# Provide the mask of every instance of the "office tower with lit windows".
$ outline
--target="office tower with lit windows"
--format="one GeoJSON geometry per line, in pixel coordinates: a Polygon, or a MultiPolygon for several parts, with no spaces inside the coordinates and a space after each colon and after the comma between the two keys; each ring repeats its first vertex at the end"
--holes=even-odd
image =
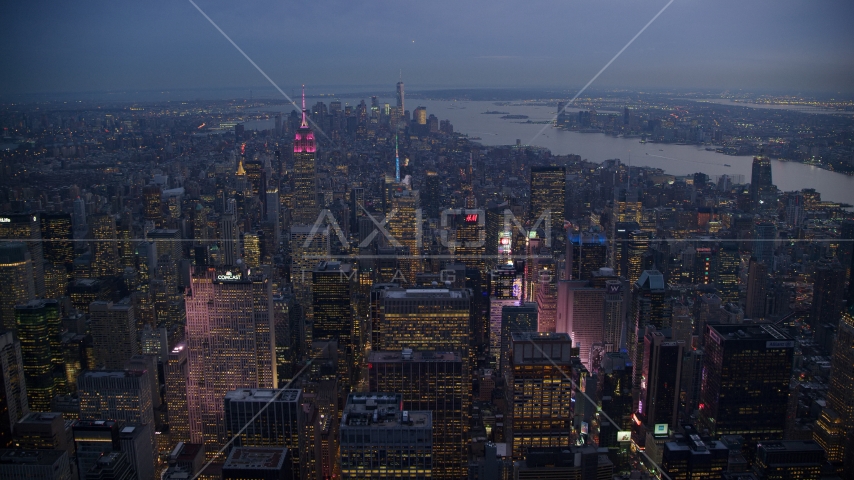
{"type": "Polygon", "coordinates": [[[716,285],[718,274],[718,252],[716,248],[710,247],[701,246],[694,248],[695,252],[692,276],[692,283],[700,285],[716,285]]]}
{"type": "Polygon", "coordinates": [[[247,183],[248,190],[253,196],[257,197],[263,190],[262,178],[263,174],[263,163],[258,160],[249,160],[244,163],[244,167],[247,183]]]}
{"type": "Polygon", "coordinates": [[[532,225],[536,225],[540,219],[547,215],[550,215],[550,225],[543,224],[538,228],[543,228],[549,235],[548,228],[550,227],[554,235],[562,240],[564,230],[566,187],[566,168],[562,166],[537,166],[531,167],[530,180],[530,187],[531,193],[530,198],[529,219],[532,225]]]}
{"type": "Polygon", "coordinates": [[[226,209],[220,219],[220,252],[221,250],[220,264],[226,266],[234,266],[239,258],[239,231],[237,221],[236,203],[233,199],[229,199],[226,204],[226,209]]]}
{"type": "Polygon", "coordinates": [[[623,329],[625,322],[626,309],[624,305],[623,293],[623,282],[619,280],[606,280],[605,285],[603,312],[603,337],[602,341],[606,352],[617,352],[622,346],[622,341],[623,329]]]}
{"type": "Polygon", "coordinates": [[[649,249],[649,242],[652,237],[652,233],[639,230],[636,230],[628,233],[628,240],[626,264],[627,268],[626,277],[631,285],[638,281],[644,269],[644,255],[649,249]]]}
{"type": "Polygon", "coordinates": [[[80,400],[80,418],[86,420],[115,420],[123,426],[128,424],[145,425],[149,427],[147,431],[151,452],[156,452],[154,428],[154,415],[150,377],[146,371],[106,370],[90,370],[81,373],[78,379],[78,392],[80,400]]]}
{"type": "Polygon", "coordinates": [[[319,262],[331,260],[331,253],[330,232],[328,227],[314,229],[308,226],[291,226],[290,231],[289,243],[291,260],[290,267],[290,278],[296,301],[306,309],[306,318],[311,319],[313,312],[313,299],[311,291],[312,272],[319,262]]]}
{"type": "Polygon", "coordinates": [[[425,187],[423,199],[424,214],[426,218],[439,218],[442,206],[441,189],[441,178],[436,171],[427,171],[425,179],[425,187]]]}
{"type": "Polygon", "coordinates": [[[92,234],[93,252],[92,270],[94,276],[99,277],[115,275],[119,272],[119,257],[115,216],[107,214],[90,215],[89,222],[92,234]]]}
{"type": "Polygon", "coordinates": [[[739,296],[739,272],[741,260],[737,242],[733,241],[725,241],[720,244],[718,251],[718,269],[717,280],[715,284],[718,295],[724,304],[729,303],[737,303],[739,296]]]}
{"type": "MultiPolygon", "coordinates": [[[[38,214],[0,214],[0,240],[18,240],[24,244],[29,253],[31,263],[35,297],[43,299],[45,294],[43,241],[40,223],[38,214]]],[[[0,265],[2,265],[2,259],[0,259],[0,265]]]]}
{"type": "Polygon", "coordinates": [[[831,360],[831,369],[830,384],[827,396],[827,404],[823,411],[814,431],[814,438],[827,453],[827,459],[836,466],[838,471],[854,472],[854,371],[851,367],[854,363],[854,305],[849,305],[839,322],[831,360]]]}
{"type": "Polygon", "coordinates": [[[489,358],[490,364],[494,369],[499,366],[502,349],[502,323],[503,311],[504,307],[518,306],[521,301],[521,280],[518,276],[515,267],[509,263],[498,267],[490,272],[488,276],[489,302],[490,307],[489,320],[489,358]]]}
{"type": "Polygon", "coordinates": [[[636,222],[615,222],[614,226],[611,252],[614,270],[616,274],[621,277],[628,278],[628,253],[629,237],[631,233],[640,229],[640,225],[636,222]]]}
{"type": "Polygon", "coordinates": [[[668,328],[671,317],[671,306],[668,296],[668,290],[662,274],[656,270],[648,270],[643,272],[632,288],[631,311],[631,317],[627,326],[627,345],[632,363],[639,367],[634,370],[634,388],[639,390],[642,374],[641,365],[643,365],[643,345],[646,325],[651,325],[658,329],[668,328]]]}
{"type": "Polygon", "coordinates": [[[464,362],[458,353],[425,351],[413,352],[410,348],[399,351],[372,351],[368,358],[368,391],[391,391],[402,394],[403,410],[431,411],[433,423],[433,463],[432,478],[454,479],[464,477],[466,472],[469,440],[469,411],[471,400],[471,382],[464,374],[464,362]]]}
{"type": "Polygon", "coordinates": [[[261,264],[261,237],[260,233],[248,232],[243,235],[243,260],[247,267],[252,268],[258,268],[261,264]]]}
{"type": "Polygon", "coordinates": [[[433,419],[430,411],[401,410],[402,395],[394,393],[353,393],[348,397],[341,422],[340,433],[340,454],[341,476],[342,480],[391,478],[400,479],[424,480],[432,478],[433,444],[433,419]]]}
{"type": "Polygon", "coordinates": [[[486,232],[485,225],[486,219],[484,211],[480,209],[464,209],[461,213],[456,216],[456,239],[454,251],[455,263],[463,264],[467,267],[482,272],[486,272],[486,260],[484,256],[486,253],[486,232]]]}
{"type": "Polygon", "coordinates": [[[65,295],[70,273],[74,259],[73,236],[73,228],[70,214],[62,213],[41,213],[40,218],[42,236],[44,240],[43,248],[45,277],[45,297],[50,298],[57,298],[65,295]]]}
{"type": "Polygon", "coordinates": [[[30,407],[35,411],[45,412],[50,411],[50,407],[55,391],[54,371],[61,360],[59,353],[61,342],[60,336],[61,324],[61,315],[59,302],[52,300],[33,300],[25,304],[15,306],[15,313],[17,325],[17,334],[20,341],[29,402],[30,407]],[[51,351],[56,352],[56,360],[51,351]]]}
{"type": "Polygon", "coordinates": [[[162,227],[163,218],[161,202],[162,191],[160,186],[156,184],[150,184],[143,187],[143,218],[146,223],[150,222],[155,227],[162,227]]]}
{"type": "Polygon", "coordinates": [[[581,232],[568,234],[566,267],[568,275],[564,276],[567,279],[590,281],[594,272],[608,265],[607,246],[605,236],[597,233],[587,233],[581,232]]]}
{"type": "Polygon", "coordinates": [[[338,262],[319,262],[312,272],[313,317],[312,332],[312,341],[336,339],[339,349],[338,364],[344,391],[348,392],[357,372],[357,361],[361,354],[361,345],[357,342],[358,333],[355,328],[353,310],[351,304],[355,280],[352,265],[338,262]]]}
{"type": "Polygon", "coordinates": [[[72,264],[74,259],[73,242],[73,232],[71,215],[66,213],[42,213],[40,216],[40,226],[44,242],[43,249],[43,253],[45,262],[64,266],[72,264]]]}
{"type": "Polygon", "coordinates": [[[222,406],[222,399],[228,391],[247,388],[276,388],[272,287],[270,279],[261,271],[248,276],[247,271],[198,266],[191,269],[191,284],[185,297],[186,317],[186,337],[189,373],[187,385],[190,437],[192,443],[205,443],[207,452],[212,454],[225,444],[226,436],[222,406]]]}
{"type": "Polygon", "coordinates": [[[6,448],[12,446],[14,425],[30,411],[27,396],[27,389],[20,342],[11,331],[2,331],[0,335],[0,403],[3,407],[0,411],[0,448],[6,448]]]}
{"type": "Polygon", "coordinates": [[[501,373],[506,372],[509,366],[510,356],[511,352],[510,345],[511,333],[536,332],[538,325],[538,308],[536,303],[532,302],[527,302],[517,305],[505,306],[502,308],[501,327],[501,348],[499,366],[501,373]]]}
{"type": "Polygon", "coordinates": [[[769,271],[773,271],[774,265],[774,253],[776,245],[777,231],[776,225],[771,222],[758,222],[754,224],[753,235],[753,248],[752,252],[754,257],[760,262],[764,264],[769,271]]]}
{"type": "Polygon", "coordinates": [[[755,257],[751,257],[749,262],[748,271],[746,300],[744,312],[746,317],[755,320],[762,320],[765,316],[766,293],[767,275],[767,266],[759,261],[755,257]]]}
{"type": "Polygon", "coordinates": [[[224,418],[228,438],[236,437],[232,447],[264,447],[285,446],[292,455],[288,462],[294,478],[300,478],[301,462],[304,462],[305,440],[302,434],[306,421],[302,406],[304,402],[302,391],[298,389],[240,389],[227,392],[224,396],[224,418]]]}
{"type": "Polygon", "coordinates": [[[398,118],[403,118],[405,111],[405,103],[404,84],[401,79],[397,84],[397,99],[396,106],[398,113],[398,118]]]}
{"type": "Polygon", "coordinates": [[[319,211],[317,201],[317,175],[316,144],[314,132],[309,126],[305,106],[305,98],[303,89],[303,106],[301,123],[294,136],[293,149],[294,166],[292,172],[295,207],[292,218],[294,224],[303,225],[312,225],[316,221],[319,211]]]}
{"type": "Polygon", "coordinates": [[[685,341],[673,341],[669,336],[653,327],[647,327],[644,342],[643,364],[641,366],[642,378],[637,413],[643,425],[638,431],[638,444],[645,445],[647,434],[659,435],[665,434],[676,428],[679,408],[683,352],[685,348],[685,341]]]}
{"type": "Polygon", "coordinates": [[[566,333],[529,332],[511,334],[511,355],[510,366],[505,374],[508,413],[505,419],[505,429],[509,455],[515,461],[524,460],[528,447],[569,447],[572,430],[572,380],[571,340],[566,333]]]}
{"type": "Polygon", "coordinates": [[[69,454],[73,454],[73,445],[70,436],[70,429],[67,429],[66,422],[61,413],[55,412],[34,412],[26,415],[17,422],[14,435],[16,446],[25,449],[47,449],[66,450],[69,454]]]}
{"type": "Polygon", "coordinates": [[[16,330],[15,306],[29,301],[35,298],[35,290],[33,272],[33,264],[28,250],[25,244],[21,242],[1,242],[0,247],[0,273],[6,281],[0,282],[0,328],[11,330],[16,330]]]}
{"type": "Polygon", "coordinates": [[[773,441],[762,441],[757,447],[756,458],[754,469],[761,478],[778,478],[806,480],[819,480],[822,476],[822,468],[825,463],[825,453],[822,447],[814,441],[808,440],[781,440],[773,441]]]}
{"type": "Polygon", "coordinates": [[[168,254],[173,262],[177,262],[183,258],[181,232],[177,229],[155,229],[147,232],[146,235],[147,240],[154,243],[156,253],[158,257],[168,254]]]}
{"type": "Polygon", "coordinates": [[[588,281],[578,280],[563,280],[558,282],[558,292],[556,326],[556,332],[568,333],[573,340],[573,344],[579,349],[580,362],[590,369],[590,355],[592,345],[603,341],[604,299],[605,289],[593,287],[588,281]]]}
{"type": "Polygon", "coordinates": [[[700,398],[699,423],[703,428],[708,428],[712,435],[740,434],[752,445],[765,440],[782,438],[785,426],[795,341],[787,334],[772,324],[734,325],[717,324],[705,326],[705,350],[700,398]]]}
{"type": "Polygon", "coordinates": [[[468,290],[438,288],[434,289],[388,289],[383,291],[382,306],[383,312],[379,327],[379,332],[374,332],[378,340],[373,346],[373,350],[401,350],[405,348],[411,348],[416,351],[443,351],[459,353],[464,362],[468,362],[470,343],[470,294],[468,290]]]}
{"type": "Polygon", "coordinates": [[[770,159],[763,156],[758,156],[753,158],[750,190],[751,206],[754,212],[762,212],[776,210],[776,201],[771,205],[771,199],[776,200],[776,188],[773,184],[772,179],[772,172],[770,159]]]}
{"type": "Polygon", "coordinates": [[[127,302],[115,303],[104,301],[94,301],[89,306],[91,335],[93,340],[94,357],[96,366],[110,369],[118,369],[123,368],[126,361],[139,353],[139,348],[136,331],[136,323],[133,305],[127,302]]]}
{"type": "Polygon", "coordinates": [[[678,479],[721,478],[722,473],[727,472],[730,449],[720,441],[710,440],[703,440],[699,435],[691,434],[686,438],[675,441],[668,441],[664,443],[662,451],[661,470],[672,479],[678,479]]]}
{"type": "Polygon", "coordinates": [[[174,446],[179,442],[190,442],[187,391],[187,385],[189,373],[187,349],[187,342],[180,342],[170,350],[165,367],[165,402],[167,406],[170,438],[170,446],[174,446]]]}
{"type": "Polygon", "coordinates": [[[843,310],[844,288],[846,270],[839,263],[825,258],[816,267],[814,275],[813,298],[810,315],[810,326],[815,329],[824,324],[836,324],[839,320],[843,310]]]}
{"type": "Polygon", "coordinates": [[[422,216],[420,208],[420,196],[418,190],[398,189],[391,196],[391,210],[388,215],[388,231],[393,238],[386,239],[393,247],[404,247],[404,254],[399,256],[398,261],[400,268],[399,276],[401,283],[408,285],[415,285],[415,275],[421,272],[421,252],[422,240],[421,226],[422,216]]]}

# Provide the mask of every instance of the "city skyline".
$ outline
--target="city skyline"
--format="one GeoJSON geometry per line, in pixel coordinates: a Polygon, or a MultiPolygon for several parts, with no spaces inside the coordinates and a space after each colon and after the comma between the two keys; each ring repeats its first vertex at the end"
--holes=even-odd
{"type": "MultiPolygon", "coordinates": [[[[519,16],[512,3],[426,5],[386,4],[379,6],[340,4],[333,6],[264,3],[248,9],[224,2],[200,2],[197,6],[287,92],[303,83],[318,85],[378,85],[401,74],[410,91],[455,87],[581,87],[668,2],[650,4],[616,0],[604,3],[535,5],[519,16]]],[[[0,24],[4,42],[20,46],[0,53],[0,64],[16,66],[0,84],[3,95],[68,92],[193,89],[248,89],[268,86],[263,78],[189,2],[168,2],[140,5],[89,3],[86,8],[54,4],[47,10],[34,3],[13,5],[0,24]]],[[[843,20],[854,15],[854,7],[844,2],[825,2],[813,5],[795,1],[738,3],[675,1],[605,72],[592,87],[729,89],[853,93],[849,79],[854,69],[850,54],[854,36],[843,20]]]]}

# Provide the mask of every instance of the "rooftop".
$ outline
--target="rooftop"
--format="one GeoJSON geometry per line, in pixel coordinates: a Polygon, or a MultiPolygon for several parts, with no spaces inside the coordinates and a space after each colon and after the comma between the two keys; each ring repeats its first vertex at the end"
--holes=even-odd
{"type": "Polygon", "coordinates": [[[401,410],[402,404],[402,394],[382,393],[361,393],[349,395],[342,419],[342,428],[351,427],[392,428],[403,426],[407,426],[411,428],[421,428],[432,429],[432,411],[413,411],[401,410]]]}
{"type": "Polygon", "coordinates": [[[280,448],[260,447],[237,447],[232,450],[223,466],[223,470],[230,469],[276,470],[277,471],[282,470],[287,456],[288,449],[284,447],[280,448]]]}
{"type": "Polygon", "coordinates": [[[240,389],[226,392],[225,399],[232,401],[247,401],[268,402],[272,401],[274,396],[281,392],[276,400],[279,402],[295,402],[299,401],[301,389],[240,389]]]}
{"type": "Polygon", "coordinates": [[[793,347],[793,338],[783,330],[771,324],[712,324],[708,326],[713,331],[712,336],[714,340],[715,334],[721,339],[730,341],[737,340],[759,340],[768,342],[772,341],[787,342],[791,342],[793,347]]]}
{"type": "Polygon", "coordinates": [[[450,352],[440,352],[432,351],[414,352],[410,349],[405,349],[401,352],[393,351],[373,351],[369,353],[368,362],[370,363],[399,362],[404,360],[415,362],[460,362],[460,357],[458,353],[450,352]]]}
{"type": "Polygon", "coordinates": [[[455,290],[444,288],[426,288],[424,289],[417,289],[395,290],[393,289],[385,290],[385,298],[403,299],[412,298],[439,298],[460,299],[465,298],[465,292],[462,290],[455,290]]]}

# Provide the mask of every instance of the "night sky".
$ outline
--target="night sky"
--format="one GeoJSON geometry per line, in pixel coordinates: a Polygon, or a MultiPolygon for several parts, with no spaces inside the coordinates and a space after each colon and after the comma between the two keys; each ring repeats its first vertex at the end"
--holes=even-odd
{"type": "MultiPolygon", "coordinates": [[[[279,1],[197,0],[198,5],[263,69],[288,92],[300,82],[315,86],[394,85],[401,69],[408,90],[450,87],[544,87],[577,88],[583,85],[665,5],[668,0],[505,1],[279,1]]],[[[57,2],[53,1],[4,2],[0,16],[0,94],[12,94],[141,90],[247,88],[270,85],[187,0],[112,1],[57,2]]],[[[778,0],[676,0],[595,83],[592,87],[739,89],[854,93],[854,2],[843,0],[814,1],[778,0]]]]}

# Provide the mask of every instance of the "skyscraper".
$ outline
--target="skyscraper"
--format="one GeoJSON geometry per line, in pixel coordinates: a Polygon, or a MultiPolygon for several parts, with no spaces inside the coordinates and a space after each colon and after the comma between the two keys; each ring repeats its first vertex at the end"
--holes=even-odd
{"type": "Polygon", "coordinates": [[[404,247],[403,254],[399,256],[400,270],[397,281],[409,285],[415,284],[415,275],[421,271],[421,252],[422,242],[421,225],[422,217],[420,207],[420,196],[418,190],[398,189],[391,195],[391,210],[388,215],[388,231],[394,239],[387,239],[393,247],[404,247]]]}
{"type": "Polygon", "coordinates": [[[40,217],[42,237],[44,241],[43,252],[45,263],[49,263],[66,266],[70,266],[74,259],[73,244],[73,231],[71,215],[66,213],[42,213],[40,217]]]}
{"type": "Polygon", "coordinates": [[[309,320],[313,315],[313,298],[311,292],[312,271],[319,262],[330,260],[331,250],[329,227],[315,229],[308,226],[291,226],[290,231],[289,243],[291,260],[290,269],[290,280],[293,286],[295,300],[306,309],[305,315],[309,320]]]}
{"type": "Polygon", "coordinates": [[[558,291],[556,331],[569,334],[575,346],[579,348],[579,356],[581,361],[587,368],[591,368],[590,356],[592,344],[603,341],[604,298],[605,289],[592,287],[587,281],[579,280],[566,280],[558,282],[558,291]]]}
{"type": "Polygon", "coordinates": [[[180,342],[169,352],[165,369],[165,382],[166,388],[165,397],[169,422],[170,446],[174,446],[179,442],[189,443],[190,439],[188,411],[187,387],[189,372],[186,342],[180,342]]]}
{"type": "Polygon", "coordinates": [[[767,277],[767,270],[766,266],[754,257],[751,257],[749,263],[748,270],[746,299],[745,310],[745,317],[755,320],[762,320],[765,316],[766,289],[767,277]]]}
{"type": "Polygon", "coordinates": [[[750,189],[751,205],[755,212],[776,210],[776,201],[772,207],[770,199],[775,198],[776,188],[773,184],[772,179],[772,171],[769,157],[759,156],[753,158],[750,189]]]}
{"type": "Polygon", "coordinates": [[[304,401],[302,391],[298,389],[241,389],[228,392],[224,395],[224,418],[229,438],[235,436],[234,447],[260,447],[285,446],[292,453],[288,463],[294,478],[300,478],[301,466],[304,470],[305,456],[304,452],[306,447],[302,433],[305,427],[305,420],[302,405],[304,401]]]}
{"type": "Polygon", "coordinates": [[[825,259],[817,265],[814,273],[813,298],[810,315],[810,326],[815,329],[824,324],[837,324],[843,309],[845,270],[839,263],[825,259]]]}
{"type": "Polygon", "coordinates": [[[436,289],[388,289],[383,291],[383,313],[379,327],[379,332],[374,332],[379,342],[372,346],[377,350],[401,350],[406,347],[418,351],[437,351],[458,352],[467,363],[470,346],[470,295],[468,290],[438,288],[436,289]]]}
{"type": "Polygon", "coordinates": [[[737,242],[733,241],[725,241],[720,244],[718,252],[718,273],[716,287],[718,294],[724,304],[738,302],[739,290],[739,269],[741,261],[737,242]]]}
{"type": "Polygon", "coordinates": [[[484,254],[486,254],[486,231],[485,226],[486,218],[483,209],[464,209],[456,218],[456,241],[454,250],[455,262],[466,265],[469,268],[476,269],[481,272],[486,271],[484,254]]]}
{"type": "Polygon", "coordinates": [[[86,420],[114,420],[124,424],[148,425],[148,439],[152,452],[156,451],[154,428],[154,416],[150,381],[150,377],[146,371],[104,370],[90,370],[82,373],[78,378],[78,390],[80,401],[80,418],[86,420]]]}
{"type": "Polygon", "coordinates": [[[302,119],[300,125],[295,134],[293,147],[294,151],[293,186],[295,206],[293,217],[293,223],[303,225],[312,225],[318,216],[317,191],[316,143],[314,134],[308,123],[307,112],[305,105],[305,93],[303,85],[302,108],[302,119]]]}
{"type": "Polygon", "coordinates": [[[339,350],[339,371],[345,392],[348,392],[357,367],[357,358],[360,354],[361,345],[357,343],[357,337],[354,331],[354,317],[351,302],[354,286],[354,278],[352,265],[338,262],[319,262],[312,273],[313,316],[312,341],[336,339],[339,350]]]}
{"type": "Polygon", "coordinates": [[[29,412],[26,383],[20,342],[11,331],[2,331],[0,335],[0,407],[0,447],[5,448],[12,445],[13,426],[29,412]]]}
{"type": "Polygon", "coordinates": [[[680,383],[682,368],[682,360],[685,343],[681,341],[673,341],[662,332],[656,330],[652,327],[648,327],[644,340],[644,351],[642,369],[643,380],[641,384],[640,395],[638,405],[638,416],[644,424],[645,431],[641,430],[641,442],[645,442],[645,437],[647,432],[659,435],[665,427],[667,432],[677,427],[677,416],[679,408],[680,383]]]}
{"type": "Polygon", "coordinates": [[[20,240],[28,250],[32,264],[32,271],[35,297],[44,298],[45,290],[43,265],[44,261],[42,235],[38,214],[0,214],[0,240],[20,240]]]}
{"type": "Polygon", "coordinates": [[[771,222],[758,222],[754,224],[753,241],[753,256],[760,262],[764,264],[769,271],[773,271],[774,265],[774,253],[776,245],[777,231],[776,225],[771,222]]]}
{"type": "Polygon", "coordinates": [[[498,367],[503,348],[502,341],[502,327],[503,311],[504,307],[518,306],[521,301],[521,282],[513,265],[501,265],[489,273],[489,303],[490,307],[489,322],[489,359],[491,367],[498,367]]]}
{"type": "Polygon", "coordinates": [[[758,441],[781,438],[785,429],[786,415],[795,342],[790,336],[771,324],[737,325],[719,325],[705,326],[705,351],[700,399],[699,421],[702,426],[709,429],[712,435],[741,434],[752,446],[758,441]]]}
{"type": "Polygon", "coordinates": [[[656,270],[648,270],[643,272],[638,280],[634,285],[632,290],[631,311],[632,316],[627,327],[627,346],[633,364],[637,366],[634,370],[634,388],[639,390],[642,372],[640,367],[643,363],[643,345],[646,325],[651,325],[660,330],[668,327],[671,316],[671,306],[667,296],[667,286],[661,273],[656,270]]]}
{"type": "Polygon", "coordinates": [[[18,336],[21,342],[21,349],[30,407],[35,411],[45,412],[50,410],[51,401],[55,393],[54,376],[55,367],[60,365],[61,358],[60,354],[61,316],[59,304],[56,300],[33,300],[25,304],[17,305],[15,309],[18,336]],[[52,349],[56,355],[55,363],[52,349]]]}
{"type": "Polygon", "coordinates": [[[587,234],[581,232],[568,234],[566,267],[568,275],[564,278],[587,281],[591,280],[593,272],[608,265],[606,238],[605,236],[597,233],[591,233],[587,234]]]}
{"type": "Polygon", "coordinates": [[[341,478],[345,480],[390,478],[419,480],[432,478],[433,436],[432,412],[401,410],[402,395],[392,393],[360,393],[350,394],[341,420],[340,437],[341,478]]]}
{"type": "Polygon", "coordinates": [[[437,172],[433,171],[426,172],[425,185],[425,191],[423,197],[424,212],[427,218],[439,218],[440,212],[442,205],[440,180],[441,179],[437,172]]]}
{"type": "Polygon", "coordinates": [[[1,242],[0,247],[0,275],[6,280],[0,283],[0,328],[11,330],[16,330],[15,306],[27,302],[35,297],[35,290],[33,272],[33,265],[30,254],[25,244],[21,242],[1,242]]]}
{"type": "Polygon", "coordinates": [[[508,412],[505,425],[509,456],[516,460],[524,459],[528,447],[565,447],[570,445],[572,415],[572,381],[569,375],[572,370],[571,353],[571,341],[567,333],[515,333],[511,334],[511,356],[510,367],[505,375],[508,412]]]}
{"type": "Polygon", "coordinates": [[[133,306],[128,302],[116,303],[102,301],[94,301],[89,306],[91,330],[93,342],[95,365],[101,367],[111,369],[123,369],[126,361],[139,352],[136,329],[136,323],[133,306]]]}
{"type": "Polygon", "coordinates": [[[824,410],[814,433],[815,439],[827,452],[828,460],[836,464],[841,464],[841,469],[848,472],[850,479],[854,465],[854,371],[851,367],[854,363],[854,305],[849,305],[839,323],[831,359],[831,369],[830,385],[827,397],[827,406],[824,410]]]}
{"type": "Polygon", "coordinates": [[[226,434],[221,400],[228,391],[246,388],[276,388],[272,290],[272,282],[262,273],[255,273],[250,278],[245,271],[196,266],[191,273],[191,284],[185,300],[187,321],[186,334],[189,373],[187,391],[191,442],[205,444],[208,453],[216,452],[225,442],[226,434]]]}
{"type": "Polygon", "coordinates": [[[404,84],[401,79],[397,84],[397,99],[396,106],[398,113],[398,118],[403,119],[405,112],[405,105],[404,84]]]}
{"type": "Polygon", "coordinates": [[[114,275],[119,273],[119,256],[115,216],[108,214],[90,215],[89,222],[91,229],[94,255],[92,265],[93,274],[98,277],[114,275]]]}
{"type": "Polygon", "coordinates": [[[414,352],[408,348],[400,352],[373,351],[368,356],[368,391],[393,391],[402,394],[404,410],[432,411],[433,427],[433,467],[432,478],[456,479],[465,475],[469,436],[469,409],[471,401],[471,381],[464,374],[464,362],[458,353],[434,352],[430,351],[414,352]]]}
{"type": "Polygon", "coordinates": [[[499,366],[501,373],[506,372],[509,366],[511,351],[511,333],[536,332],[538,327],[538,311],[537,304],[533,302],[528,302],[518,305],[502,306],[501,321],[501,348],[499,366]]]}
{"type": "MultiPolygon", "coordinates": [[[[565,216],[566,180],[566,168],[562,166],[537,166],[531,168],[530,185],[531,193],[530,198],[529,219],[534,226],[546,215],[550,215],[550,227],[553,232],[546,232],[547,241],[550,233],[562,240],[565,216]]],[[[538,228],[546,229],[548,225],[542,225],[538,228]]]]}

